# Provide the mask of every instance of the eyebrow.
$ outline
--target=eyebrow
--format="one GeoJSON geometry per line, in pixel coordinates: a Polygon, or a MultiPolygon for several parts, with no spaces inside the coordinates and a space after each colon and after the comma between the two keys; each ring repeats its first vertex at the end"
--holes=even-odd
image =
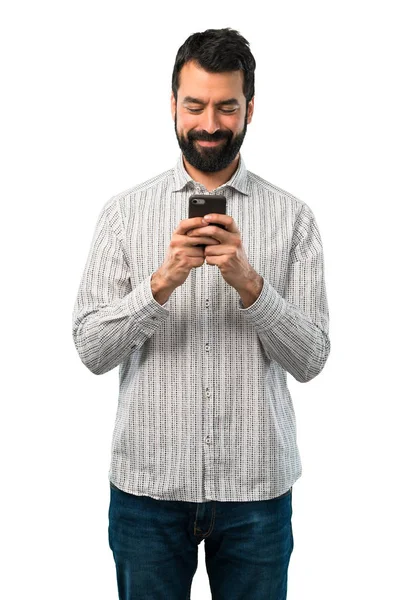
{"type": "MultiPolygon", "coordinates": [[[[219,102],[215,104],[215,106],[230,105],[232,105],[241,106],[236,98],[229,98],[231,99],[224,100],[219,102]]],[[[183,103],[194,103],[196,104],[205,105],[206,103],[199,99],[190,96],[186,96],[183,100],[183,103]]]]}

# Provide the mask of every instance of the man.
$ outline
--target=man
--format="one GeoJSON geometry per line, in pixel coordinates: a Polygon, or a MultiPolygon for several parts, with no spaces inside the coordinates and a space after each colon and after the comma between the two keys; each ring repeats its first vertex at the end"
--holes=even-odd
{"type": "Polygon", "coordinates": [[[115,561],[120,599],[189,599],[192,580],[197,567],[197,547],[204,538],[207,570],[213,599],[284,600],[287,592],[287,572],[292,549],[292,486],[301,474],[293,406],[287,383],[287,372],[304,383],[321,373],[329,353],[328,318],[321,240],[312,210],[303,202],[247,170],[239,152],[254,111],[254,60],[247,41],[235,30],[221,28],[191,35],[178,51],[172,78],[171,109],[181,153],[175,167],[108,200],[100,214],[74,310],[73,331],[75,344],[82,361],[93,373],[102,374],[119,365],[120,393],[113,437],[110,472],[109,542],[115,561]],[[195,193],[225,195],[227,203],[226,213],[188,219],[188,200],[195,193]]]}

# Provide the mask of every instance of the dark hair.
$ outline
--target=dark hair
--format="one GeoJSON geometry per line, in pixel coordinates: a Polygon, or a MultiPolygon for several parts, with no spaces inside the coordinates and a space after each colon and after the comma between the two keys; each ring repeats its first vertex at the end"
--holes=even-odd
{"type": "Polygon", "coordinates": [[[205,70],[212,73],[217,73],[242,70],[244,75],[243,86],[243,93],[246,98],[246,107],[254,95],[254,74],[256,63],[249,47],[249,42],[236,31],[230,28],[222,29],[209,29],[203,32],[195,33],[190,36],[178,50],[172,76],[172,90],[176,101],[179,84],[179,74],[184,64],[190,61],[194,61],[205,70]]]}

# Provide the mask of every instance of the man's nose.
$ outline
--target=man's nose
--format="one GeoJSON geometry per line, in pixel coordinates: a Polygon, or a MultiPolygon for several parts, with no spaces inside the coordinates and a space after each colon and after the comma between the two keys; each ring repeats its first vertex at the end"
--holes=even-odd
{"type": "Polygon", "coordinates": [[[215,133],[219,128],[220,130],[220,125],[217,113],[212,109],[208,109],[203,112],[202,119],[202,128],[206,131],[211,135],[215,133]]]}

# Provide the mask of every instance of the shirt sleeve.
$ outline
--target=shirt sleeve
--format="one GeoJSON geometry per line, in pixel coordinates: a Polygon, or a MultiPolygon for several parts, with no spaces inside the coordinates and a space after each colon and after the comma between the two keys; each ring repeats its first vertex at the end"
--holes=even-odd
{"type": "Polygon", "coordinates": [[[329,314],[325,287],[323,249],[318,227],[311,209],[304,203],[296,222],[288,266],[284,295],[282,297],[265,278],[260,295],[250,307],[245,308],[239,298],[239,310],[255,327],[267,357],[277,362],[299,382],[308,382],[322,371],[330,352],[329,327],[329,314]]]}
{"type": "Polygon", "coordinates": [[[109,202],[103,207],[97,222],[89,253],[80,283],[77,297],[73,311],[73,342],[82,361],[89,370],[96,374],[102,374],[109,371],[119,364],[131,353],[138,350],[155,332],[170,313],[167,307],[168,301],[162,306],[155,299],[151,290],[151,281],[152,273],[133,289],[131,288],[130,269],[123,247],[123,240],[117,234],[111,225],[108,212],[113,203],[109,202]]]}

